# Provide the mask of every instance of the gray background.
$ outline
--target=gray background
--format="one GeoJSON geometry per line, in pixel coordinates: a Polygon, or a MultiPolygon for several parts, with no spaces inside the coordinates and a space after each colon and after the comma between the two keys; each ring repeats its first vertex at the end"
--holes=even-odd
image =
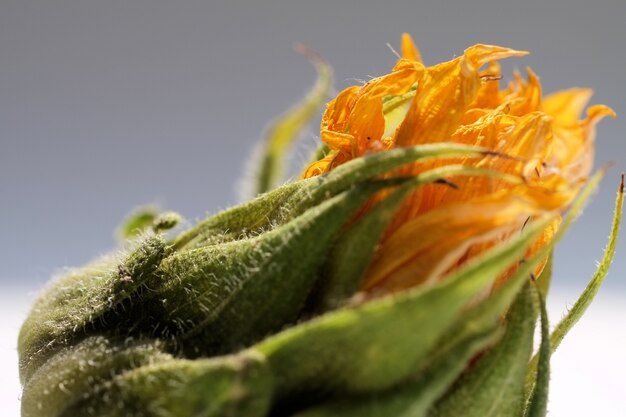
{"type": "MultiPolygon", "coordinates": [[[[606,239],[619,172],[626,169],[626,92],[625,73],[626,4],[623,0],[589,1],[334,1],[241,1],[83,0],[0,0],[0,286],[33,291],[62,267],[81,264],[115,246],[113,230],[131,209],[149,202],[181,213],[191,222],[237,201],[235,187],[247,158],[268,121],[288,107],[312,84],[315,74],[309,63],[291,50],[293,41],[303,42],[322,54],[335,67],[337,89],[388,71],[396,59],[385,44],[397,46],[403,30],[412,33],[429,65],[450,59],[474,42],[492,43],[532,51],[528,58],[509,60],[504,69],[531,67],[540,75],[546,92],[573,86],[592,86],[596,92],[592,102],[610,104],[623,118],[605,121],[599,126],[597,166],[612,160],[615,164],[592,203],[557,252],[557,288],[580,288],[593,271],[606,239]]],[[[621,244],[607,287],[625,294],[625,244],[621,244]]],[[[313,125],[303,140],[311,148],[316,140],[316,129],[313,125]]]]}

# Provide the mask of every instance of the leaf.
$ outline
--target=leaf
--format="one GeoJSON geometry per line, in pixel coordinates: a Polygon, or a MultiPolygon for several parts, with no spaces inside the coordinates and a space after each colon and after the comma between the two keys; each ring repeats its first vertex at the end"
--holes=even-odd
{"type": "Polygon", "coordinates": [[[429,160],[463,156],[468,157],[476,157],[488,155],[504,156],[479,147],[457,144],[439,143],[392,150],[355,159],[342,165],[325,175],[311,178],[290,183],[264,194],[249,202],[221,212],[199,223],[172,240],[171,245],[174,250],[191,249],[236,239],[277,227],[295,218],[309,209],[347,189],[406,164],[419,160],[429,160]]]}
{"type": "Polygon", "coordinates": [[[353,188],[326,201],[281,227],[252,238],[176,253],[166,259],[158,269],[162,277],[161,285],[153,287],[141,307],[143,312],[149,311],[144,324],[135,324],[166,337],[173,335],[190,356],[226,353],[256,341],[296,320],[318,276],[318,271],[328,252],[336,234],[349,218],[373,193],[382,189],[387,183],[375,182],[353,188]],[[156,322],[159,327],[152,328],[156,322]]]}
{"type": "Polygon", "coordinates": [[[545,417],[547,413],[547,409],[550,377],[550,361],[551,353],[549,324],[545,301],[540,289],[537,289],[537,296],[539,300],[541,323],[541,341],[538,354],[538,367],[535,381],[532,387],[526,386],[525,398],[528,398],[524,417],[545,417]]]}
{"type": "Polygon", "coordinates": [[[310,59],[315,66],[318,77],[316,82],[305,98],[286,113],[278,118],[269,128],[265,137],[261,154],[256,158],[258,166],[255,173],[255,185],[251,196],[256,196],[272,189],[284,181],[284,171],[285,155],[291,147],[301,131],[312,119],[325,101],[332,86],[332,69],[321,57],[305,47],[300,46],[299,51],[310,59]]]}
{"type": "Polygon", "coordinates": [[[260,417],[267,415],[271,402],[272,387],[272,379],[263,357],[252,351],[245,351],[238,355],[196,360],[178,359],[146,365],[117,375],[95,389],[81,401],[68,410],[67,416],[132,417],[221,417],[225,416],[260,417]]]}
{"type": "Polygon", "coordinates": [[[317,392],[360,394],[387,389],[412,375],[423,366],[427,356],[451,327],[463,314],[462,309],[471,300],[491,285],[496,277],[521,256],[553,217],[532,224],[519,235],[493,249],[433,287],[415,289],[395,295],[373,300],[361,305],[331,312],[273,336],[257,345],[258,349],[268,356],[269,363],[275,374],[277,386],[277,397],[281,400],[317,392]]]}
{"type": "Polygon", "coordinates": [[[297,215],[307,209],[309,205],[323,200],[326,196],[333,195],[350,186],[393,170],[403,165],[417,161],[444,159],[454,157],[482,157],[488,155],[505,158],[508,156],[481,147],[450,143],[436,143],[434,144],[427,144],[404,148],[399,148],[354,159],[335,168],[326,174],[308,179],[312,186],[297,191],[292,199],[293,203],[293,215],[297,215]]]}
{"type": "Polygon", "coordinates": [[[392,415],[418,417],[424,415],[434,402],[439,399],[464,369],[474,344],[483,339],[481,347],[476,349],[482,350],[501,334],[499,326],[501,318],[510,308],[512,303],[529,278],[531,273],[541,258],[537,256],[521,265],[511,277],[488,297],[462,314],[457,321],[436,344],[435,348],[424,362],[425,366],[414,374],[408,382],[387,391],[377,392],[369,396],[355,396],[343,401],[332,402],[306,411],[303,416],[309,417],[326,415],[349,416],[383,416],[392,415]],[[466,360],[461,352],[466,352],[469,356],[466,360]]]}
{"type": "Polygon", "coordinates": [[[200,222],[191,228],[181,233],[169,243],[174,250],[190,249],[236,239],[262,230],[273,224],[287,211],[286,206],[289,199],[297,190],[307,186],[304,181],[290,183],[264,194],[248,202],[220,212],[200,222]]]}
{"type": "Polygon", "coordinates": [[[157,217],[158,213],[155,207],[150,206],[144,207],[131,214],[120,227],[118,233],[122,239],[129,239],[137,237],[150,228],[157,217]]]}
{"type": "Polygon", "coordinates": [[[557,349],[564,337],[582,316],[593,300],[606,276],[615,254],[620,227],[623,208],[624,194],[624,177],[622,174],[622,180],[618,192],[616,200],[614,214],[609,239],[602,258],[598,265],[597,269],[590,281],[588,285],[573,306],[557,325],[551,335],[551,344],[553,353],[557,349]]]}
{"type": "Polygon", "coordinates": [[[128,341],[122,341],[101,336],[87,338],[73,346],[62,349],[37,370],[25,385],[22,396],[22,417],[51,417],[81,415],[88,414],[74,414],[68,411],[72,406],[93,393],[97,386],[123,371],[144,365],[171,360],[172,356],[164,352],[162,343],[143,339],[128,341]]]}
{"type": "MultiPolygon", "coordinates": [[[[593,300],[606,276],[615,254],[616,246],[621,224],[624,196],[624,174],[622,178],[618,191],[616,199],[614,213],[609,238],[602,258],[593,276],[585,289],[573,306],[557,325],[550,336],[550,344],[551,352],[554,353],[566,335],[582,316],[593,300]]],[[[536,377],[539,356],[535,355],[532,359],[529,365],[527,379],[527,385],[532,386],[536,377]]],[[[581,209],[582,204],[579,204],[570,210],[564,224],[569,225],[581,209]]],[[[592,190],[596,187],[600,177],[599,173],[591,179],[587,188],[588,192],[581,193],[588,196],[592,190]]]]}
{"type": "Polygon", "coordinates": [[[455,344],[441,354],[432,359],[426,369],[420,372],[418,376],[397,387],[369,396],[358,396],[346,398],[311,408],[295,415],[294,417],[409,417],[424,417],[432,403],[439,398],[465,368],[470,359],[491,344],[501,336],[501,332],[492,330],[484,333],[476,333],[455,344]]]}
{"type": "Polygon", "coordinates": [[[523,406],[524,392],[524,378],[528,361],[532,352],[536,313],[530,286],[528,283],[519,295],[507,317],[507,325],[505,333],[499,343],[481,358],[441,400],[428,415],[432,417],[456,417],[460,416],[473,417],[495,417],[520,415],[523,406]]]}

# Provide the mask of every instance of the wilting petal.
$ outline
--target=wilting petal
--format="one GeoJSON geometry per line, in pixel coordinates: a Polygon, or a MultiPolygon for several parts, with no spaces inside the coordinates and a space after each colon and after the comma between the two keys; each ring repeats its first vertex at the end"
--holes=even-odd
{"type": "MultiPolygon", "coordinates": [[[[397,209],[388,227],[367,277],[365,287],[371,294],[405,288],[433,279],[518,233],[526,220],[547,212],[562,213],[572,202],[591,170],[596,122],[606,116],[615,114],[607,106],[591,106],[585,120],[578,120],[592,93],[587,89],[571,89],[543,98],[540,80],[530,68],[526,80],[517,71],[506,89],[499,89],[501,70],[497,60],[527,53],[492,45],[473,45],[463,55],[448,62],[424,68],[418,51],[409,35],[402,36],[402,55],[390,74],[372,80],[361,87],[348,89],[330,104],[322,122],[322,138],[334,152],[309,168],[305,176],[317,175],[356,157],[393,148],[440,142],[449,142],[481,146],[508,157],[486,155],[480,158],[453,158],[415,162],[396,171],[393,175],[414,175],[449,164],[469,165],[523,178],[522,185],[487,176],[464,176],[452,179],[456,188],[438,184],[426,184],[411,192],[397,209]]],[[[536,251],[550,241],[558,225],[548,228],[530,251],[536,251]]],[[[362,210],[366,210],[389,193],[378,193],[362,210]]]]}
{"type": "Polygon", "coordinates": [[[501,67],[497,61],[491,61],[484,70],[480,71],[479,75],[482,81],[482,83],[475,100],[471,107],[477,110],[497,108],[501,104],[498,81],[501,77],[501,67]]]}
{"type": "Polygon", "coordinates": [[[522,116],[528,113],[537,111],[541,109],[542,91],[539,79],[533,71],[529,68],[527,68],[528,81],[524,81],[521,75],[517,71],[513,74],[515,78],[512,84],[512,93],[504,98],[504,102],[509,103],[509,109],[508,113],[512,115],[522,116]]]}
{"type": "Polygon", "coordinates": [[[408,146],[421,143],[436,142],[444,141],[458,128],[460,119],[476,98],[481,82],[478,70],[484,63],[507,57],[524,55],[526,53],[505,48],[485,45],[476,45],[467,49],[464,55],[451,61],[427,68],[418,88],[413,104],[399,130],[396,141],[396,146],[408,146]]]}

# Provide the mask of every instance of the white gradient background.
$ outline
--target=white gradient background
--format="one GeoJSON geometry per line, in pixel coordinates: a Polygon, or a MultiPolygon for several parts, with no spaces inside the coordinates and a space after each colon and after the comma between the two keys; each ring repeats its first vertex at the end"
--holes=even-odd
{"type": "MultiPolygon", "coordinates": [[[[626,81],[626,4],[623,0],[479,1],[315,1],[11,0],[0,0],[0,357],[2,415],[18,415],[18,388],[15,341],[19,326],[37,290],[62,267],[82,264],[115,246],[114,229],[131,209],[149,202],[182,213],[190,222],[237,202],[235,186],[247,158],[268,122],[302,95],[315,79],[311,64],[292,51],[292,42],[302,42],[319,52],[334,66],[336,89],[387,72],[396,60],[385,44],[397,45],[403,30],[412,33],[429,65],[452,58],[473,43],[492,43],[531,51],[530,57],[509,60],[504,69],[532,67],[541,77],[545,93],[572,86],[591,86],[597,91],[592,102],[610,104],[622,118],[601,122],[598,131],[597,164],[614,163],[598,194],[557,252],[556,271],[550,309],[554,323],[593,272],[605,244],[619,173],[626,169],[626,81]]],[[[613,269],[595,304],[555,356],[550,416],[626,416],[623,376],[626,372],[626,324],[625,245],[620,243],[613,269]]],[[[303,136],[304,147],[313,148],[317,133],[314,126],[303,136]]]]}

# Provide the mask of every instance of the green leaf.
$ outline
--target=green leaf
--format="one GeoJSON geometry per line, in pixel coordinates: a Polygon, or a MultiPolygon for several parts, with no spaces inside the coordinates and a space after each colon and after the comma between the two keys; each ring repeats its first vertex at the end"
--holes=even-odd
{"type": "Polygon", "coordinates": [[[141,307],[142,311],[151,311],[144,325],[151,326],[157,323],[159,327],[149,330],[167,336],[174,335],[188,354],[193,356],[226,353],[256,341],[296,320],[318,276],[318,271],[329,251],[336,234],[349,218],[373,193],[382,189],[387,183],[378,182],[359,186],[344,192],[316,206],[292,221],[278,228],[255,237],[176,253],[164,260],[159,269],[162,279],[161,285],[153,287],[141,307]]]}
{"type": "Polygon", "coordinates": [[[475,332],[452,345],[430,359],[428,366],[417,375],[404,383],[391,389],[368,396],[358,396],[346,398],[311,408],[295,415],[294,417],[384,417],[392,416],[397,417],[424,417],[430,407],[448,388],[463,371],[472,357],[496,341],[503,333],[493,329],[484,333],[475,332]]]}
{"type": "MultiPolygon", "coordinates": [[[[550,344],[551,352],[554,353],[566,335],[582,316],[593,300],[606,276],[615,254],[616,246],[621,224],[624,196],[624,175],[622,175],[622,179],[618,190],[611,229],[608,241],[602,258],[593,276],[585,289],[573,306],[557,325],[550,336],[550,344]]],[[[589,184],[583,192],[578,204],[575,204],[563,223],[566,229],[578,214],[582,208],[582,204],[586,198],[596,187],[602,174],[599,173],[590,180],[589,184]]],[[[527,383],[531,388],[536,378],[539,356],[535,355],[532,359],[528,369],[527,383]]],[[[563,226],[559,232],[560,233],[565,228],[563,226]]]]}
{"type": "Polygon", "coordinates": [[[392,415],[418,417],[424,415],[433,403],[438,400],[464,369],[470,357],[474,344],[478,350],[484,350],[500,332],[494,330],[502,330],[499,325],[502,317],[509,309],[521,289],[528,280],[532,271],[541,258],[537,257],[521,264],[513,275],[484,300],[463,313],[441,340],[437,342],[435,349],[425,361],[425,368],[415,373],[408,382],[388,391],[378,392],[370,396],[351,397],[347,400],[332,402],[309,410],[302,415],[308,417],[328,415],[347,416],[383,416],[392,415]],[[466,352],[469,356],[465,360],[462,352],[466,352]]]}
{"type": "Polygon", "coordinates": [[[204,220],[174,238],[170,243],[171,247],[177,251],[184,249],[191,249],[232,240],[250,235],[263,230],[276,223],[287,211],[287,202],[297,190],[307,186],[306,180],[287,184],[272,191],[262,195],[248,202],[223,211],[204,220]]]}
{"type": "Polygon", "coordinates": [[[37,370],[25,385],[22,396],[22,417],[53,417],[83,415],[88,414],[74,414],[68,411],[72,406],[93,393],[97,386],[124,371],[145,365],[171,360],[172,356],[164,352],[160,342],[145,340],[120,341],[102,336],[94,336],[86,339],[73,346],[62,349],[37,370]]]}
{"type": "Polygon", "coordinates": [[[116,376],[92,391],[85,399],[68,410],[66,416],[131,417],[222,417],[226,416],[259,417],[266,416],[271,403],[272,387],[272,379],[262,355],[251,351],[245,351],[238,355],[196,360],[177,359],[143,366],[116,376]]]}
{"type": "Polygon", "coordinates": [[[541,341],[538,354],[538,367],[535,381],[532,387],[526,386],[526,391],[525,398],[528,398],[524,417],[545,417],[547,413],[547,409],[550,377],[550,361],[551,353],[549,324],[545,301],[540,289],[537,289],[537,296],[539,300],[541,323],[541,341]]]}
{"type": "Polygon", "coordinates": [[[105,314],[121,309],[122,305],[137,295],[138,291],[154,283],[156,269],[166,254],[165,242],[161,236],[151,236],[136,244],[135,248],[123,260],[114,257],[101,260],[71,273],[57,281],[39,297],[21,328],[18,343],[18,350],[20,358],[20,373],[22,382],[27,381],[30,376],[55,351],[73,342],[84,335],[107,326],[102,320],[105,314]]]}
{"type": "Polygon", "coordinates": [[[354,159],[342,165],[325,175],[287,184],[260,196],[249,202],[222,212],[203,221],[176,237],[171,243],[174,250],[191,249],[236,239],[277,227],[293,219],[309,209],[334,196],[352,187],[406,164],[420,160],[432,160],[454,157],[478,157],[487,155],[504,156],[483,148],[459,144],[439,143],[391,150],[354,159]]]}
{"type": "Polygon", "coordinates": [[[524,378],[528,361],[532,352],[533,344],[533,336],[536,318],[536,311],[530,286],[528,283],[521,292],[508,315],[506,331],[500,342],[480,359],[476,365],[460,379],[451,391],[444,395],[428,416],[435,417],[456,417],[460,416],[473,417],[487,417],[518,416],[523,409],[524,391],[524,378]]]}
{"type": "Polygon", "coordinates": [[[252,191],[252,197],[273,189],[285,180],[284,175],[286,154],[292,146],[302,130],[316,115],[319,109],[326,100],[332,84],[332,68],[318,55],[302,46],[298,49],[315,65],[318,77],[317,81],[305,98],[286,113],[278,118],[268,129],[263,145],[262,152],[256,157],[258,166],[255,173],[255,185],[252,191]]]}
{"type": "Polygon", "coordinates": [[[624,196],[624,177],[622,174],[622,180],[618,192],[616,200],[614,214],[609,239],[602,258],[598,265],[597,269],[587,286],[579,298],[565,316],[557,325],[551,335],[551,344],[553,353],[557,349],[564,337],[582,316],[593,300],[606,276],[615,254],[616,246],[621,224],[624,196]]]}
{"type": "Polygon", "coordinates": [[[130,215],[119,228],[118,234],[123,239],[129,239],[137,237],[150,228],[157,217],[158,212],[154,206],[148,206],[139,209],[130,215]]]}
{"type": "Polygon", "coordinates": [[[399,148],[354,159],[337,167],[323,176],[312,177],[308,181],[312,184],[308,187],[298,190],[291,199],[293,206],[291,215],[297,215],[307,209],[311,204],[315,204],[353,185],[363,181],[391,171],[403,165],[417,161],[444,159],[454,157],[482,157],[489,155],[505,158],[506,156],[481,147],[450,143],[437,143],[433,144],[426,144],[408,148],[399,148]]]}
{"type": "Polygon", "coordinates": [[[495,278],[523,255],[526,249],[553,218],[549,217],[530,225],[519,235],[496,247],[434,286],[426,288],[421,287],[396,295],[374,300],[358,306],[334,311],[275,335],[258,344],[258,349],[266,354],[276,377],[278,398],[285,399],[302,394],[331,392],[352,394],[373,392],[386,389],[409,377],[422,367],[428,354],[462,315],[464,306],[492,284],[495,278]]]}

